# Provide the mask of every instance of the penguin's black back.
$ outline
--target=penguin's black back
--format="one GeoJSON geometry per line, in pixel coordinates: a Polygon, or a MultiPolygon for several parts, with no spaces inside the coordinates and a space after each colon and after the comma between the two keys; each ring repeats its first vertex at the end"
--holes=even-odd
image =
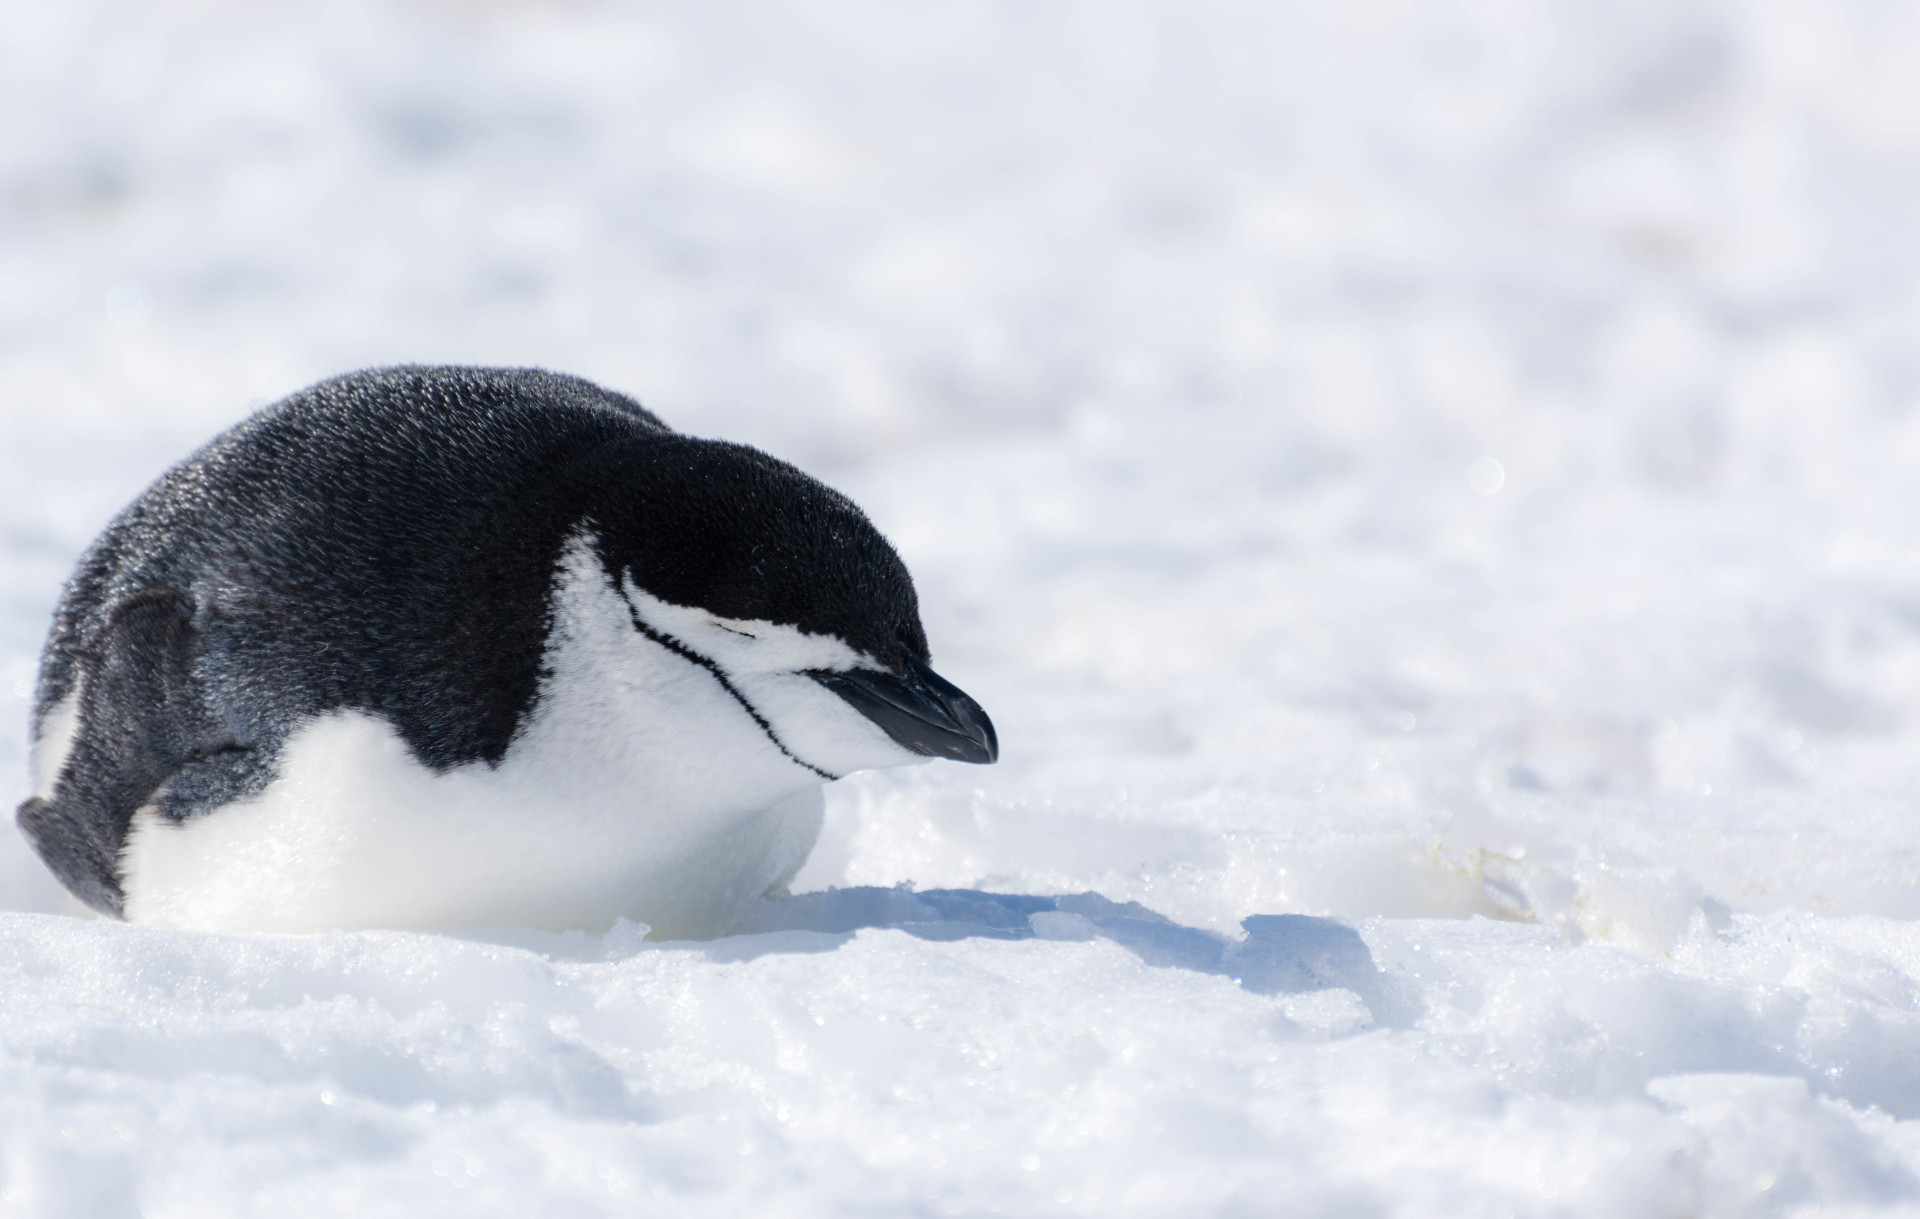
{"type": "MultiPolygon", "coordinates": [[[[387,717],[421,761],[436,768],[502,757],[538,686],[555,556],[583,514],[582,488],[566,473],[586,455],[607,442],[671,431],[634,401],[576,378],[535,370],[403,367],[357,373],[322,383],[255,414],[171,470],[114,521],[83,558],[54,618],[37,689],[36,722],[66,695],[118,607],[137,595],[172,589],[192,618],[194,679],[210,696],[198,750],[275,745],[291,725],[320,712],[351,706],[387,717]]],[[[226,793],[177,791],[173,798],[188,805],[226,793]]]]}

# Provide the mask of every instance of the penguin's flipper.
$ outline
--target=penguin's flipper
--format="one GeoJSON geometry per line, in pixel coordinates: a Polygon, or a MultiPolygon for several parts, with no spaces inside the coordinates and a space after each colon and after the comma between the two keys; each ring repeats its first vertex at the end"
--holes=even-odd
{"type": "Polygon", "coordinates": [[[84,820],[45,799],[33,797],[20,804],[15,819],[24,836],[64,887],[87,906],[121,918],[123,899],[115,859],[88,829],[84,820]]]}
{"type": "Polygon", "coordinates": [[[64,885],[87,905],[118,918],[124,913],[119,858],[132,818],[177,771],[204,750],[208,717],[192,676],[193,606],[187,598],[170,589],[149,589],[119,602],[80,667],[83,674],[75,738],[50,797],[30,799],[20,806],[16,819],[29,841],[64,885]]]}

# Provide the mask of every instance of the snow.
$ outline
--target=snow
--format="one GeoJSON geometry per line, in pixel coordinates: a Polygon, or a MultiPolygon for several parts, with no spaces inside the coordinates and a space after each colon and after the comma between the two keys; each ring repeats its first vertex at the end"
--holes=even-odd
{"type": "Polygon", "coordinates": [[[249,409],[338,370],[395,360],[547,364],[635,394],[680,429],[763,445],[853,495],[915,571],[938,667],[994,714],[1004,760],[860,775],[829,788],[823,838],[793,887],[730,938],[660,944],[639,929],[211,936],[82,920],[14,834],[0,845],[0,1212],[25,1215],[1767,1215],[1920,1213],[1920,520],[1910,472],[1920,461],[1920,93],[1911,81],[1920,17],[1909,6],[1848,2],[947,5],[259,4],[6,3],[0,101],[0,690],[19,696],[0,744],[0,801],[29,795],[24,698],[57,586],[91,534],[158,471],[249,409]]]}

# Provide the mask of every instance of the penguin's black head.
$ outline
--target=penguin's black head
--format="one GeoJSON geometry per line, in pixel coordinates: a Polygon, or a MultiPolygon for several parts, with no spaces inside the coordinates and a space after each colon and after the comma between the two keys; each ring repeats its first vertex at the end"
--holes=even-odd
{"type": "Polygon", "coordinates": [[[586,514],[611,577],[668,606],[655,628],[723,673],[805,665],[792,671],[827,689],[911,753],[974,762],[995,761],[998,746],[990,720],[976,702],[933,672],[912,578],[893,548],[852,501],[794,467],[747,446],[670,434],[616,442],[596,451],[576,471],[591,495],[586,514]],[[697,621],[676,610],[698,611],[697,621]]]}

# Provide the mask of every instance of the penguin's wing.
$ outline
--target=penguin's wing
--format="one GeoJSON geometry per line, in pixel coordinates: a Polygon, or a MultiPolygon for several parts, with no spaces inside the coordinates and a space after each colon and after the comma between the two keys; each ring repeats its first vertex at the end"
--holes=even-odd
{"type": "Polygon", "coordinates": [[[134,813],[184,765],[205,751],[209,718],[192,676],[193,605],[178,592],[165,588],[144,590],[121,601],[111,611],[91,650],[79,658],[80,687],[75,736],[49,798],[31,798],[20,807],[16,818],[26,837],[65,886],[89,906],[118,917],[123,911],[119,858],[134,813]]]}

